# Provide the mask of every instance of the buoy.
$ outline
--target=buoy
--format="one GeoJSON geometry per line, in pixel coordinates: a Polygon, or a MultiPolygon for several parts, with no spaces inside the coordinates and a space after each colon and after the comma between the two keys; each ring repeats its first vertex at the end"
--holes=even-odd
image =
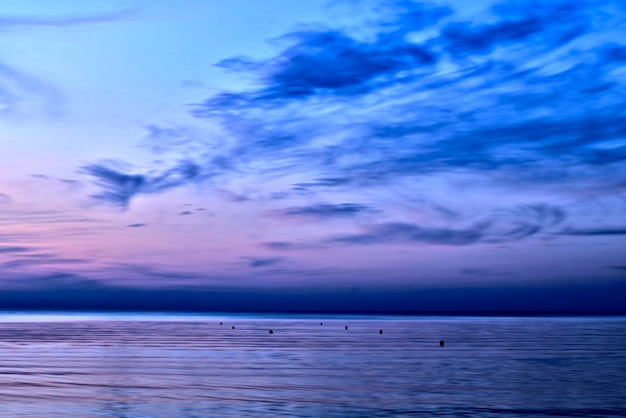
{"type": "Polygon", "coordinates": [[[273,334],[273,330],[269,330],[269,334],[273,334]]]}
{"type": "Polygon", "coordinates": [[[221,323],[220,321],[220,325],[223,325],[222,321],[221,323]]]}
{"type": "Polygon", "coordinates": [[[440,340],[439,343],[440,347],[444,347],[444,340],[440,340]]]}
{"type": "Polygon", "coordinates": [[[383,330],[381,330],[383,329],[379,330],[379,334],[383,334],[383,330]]]}
{"type": "Polygon", "coordinates": [[[235,326],[232,326],[233,331],[235,328],[235,326]]]}
{"type": "Polygon", "coordinates": [[[324,323],[320,322],[320,326],[324,325],[322,324],[324,323]]]}
{"type": "Polygon", "coordinates": [[[348,326],[346,324],[345,329],[346,330],[348,330],[348,326]]]}

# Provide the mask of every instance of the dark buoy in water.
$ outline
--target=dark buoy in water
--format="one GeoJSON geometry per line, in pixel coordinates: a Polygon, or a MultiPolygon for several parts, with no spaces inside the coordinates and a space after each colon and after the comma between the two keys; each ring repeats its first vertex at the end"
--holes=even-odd
{"type": "Polygon", "coordinates": [[[379,334],[383,334],[383,330],[381,330],[383,329],[379,330],[379,334]]]}
{"type": "Polygon", "coordinates": [[[348,330],[348,326],[346,324],[345,329],[346,330],[348,330]]]}
{"type": "Polygon", "coordinates": [[[235,328],[235,326],[232,326],[233,331],[235,328]]]}
{"type": "Polygon", "coordinates": [[[220,325],[223,325],[222,321],[221,323],[220,321],[220,325]]]}
{"type": "Polygon", "coordinates": [[[439,343],[440,347],[444,347],[444,340],[440,340],[439,343]]]}
{"type": "Polygon", "coordinates": [[[269,334],[273,334],[273,330],[270,329],[269,332],[269,334]]]}
{"type": "Polygon", "coordinates": [[[320,326],[324,325],[323,324],[323,322],[320,322],[320,326]]]}

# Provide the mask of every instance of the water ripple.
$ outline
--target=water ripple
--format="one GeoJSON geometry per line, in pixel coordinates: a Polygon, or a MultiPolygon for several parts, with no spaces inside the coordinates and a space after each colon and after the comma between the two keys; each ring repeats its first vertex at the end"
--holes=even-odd
{"type": "Polygon", "coordinates": [[[97,318],[31,322],[0,320],[0,417],[98,417],[102,418],[291,416],[304,417],[381,417],[404,416],[475,417],[626,417],[626,318],[355,318],[325,317],[323,327],[318,319],[274,316],[243,317],[152,320],[142,319],[106,320],[97,318]],[[439,339],[445,339],[445,348],[439,347],[439,339]]]}

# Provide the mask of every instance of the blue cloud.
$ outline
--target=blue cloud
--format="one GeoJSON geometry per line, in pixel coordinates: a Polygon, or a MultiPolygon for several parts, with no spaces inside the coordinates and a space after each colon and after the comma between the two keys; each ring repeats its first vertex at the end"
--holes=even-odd
{"type": "Polygon", "coordinates": [[[307,206],[293,207],[285,209],[279,212],[282,216],[293,217],[331,218],[341,218],[358,216],[358,215],[369,212],[374,212],[375,210],[369,206],[361,204],[349,203],[345,203],[341,204],[320,204],[307,206]]]}
{"type": "MultiPolygon", "coordinates": [[[[272,60],[243,67],[262,73],[262,80],[267,87],[253,95],[255,100],[298,99],[317,94],[329,92],[348,95],[368,92],[372,87],[369,81],[418,66],[435,64],[436,58],[427,48],[401,41],[397,38],[389,39],[385,42],[366,43],[360,42],[340,31],[320,29],[290,33],[284,37],[293,44],[272,60]]],[[[217,65],[228,68],[242,68],[242,61],[230,59],[217,65]]],[[[217,96],[213,101],[216,105],[231,102],[233,95],[217,96]]]]}
{"type": "MultiPolygon", "coordinates": [[[[196,162],[186,162],[165,171],[136,174],[101,164],[89,165],[85,171],[95,177],[103,191],[94,197],[125,208],[138,194],[161,192],[210,177],[224,179],[242,175],[300,176],[302,180],[266,195],[286,199],[296,193],[359,192],[371,187],[416,184],[438,176],[443,181],[454,176],[527,192],[551,187],[571,202],[587,190],[606,195],[622,194],[626,167],[626,124],[624,120],[626,81],[620,71],[626,61],[626,46],[617,35],[626,29],[626,13],[621,2],[542,0],[497,2],[470,15],[458,2],[445,7],[425,2],[401,0],[376,3],[371,18],[351,27],[309,25],[279,37],[277,53],[265,60],[239,56],[220,61],[217,65],[253,80],[249,87],[219,93],[192,107],[194,116],[221,124],[229,146],[204,148],[196,162]]],[[[392,218],[382,219],[364,233],[334,237],[335,242],[394,241],[471,243],[499,239],[519,239],[546,230],[540,220],[502,227],[502,222],[461,223],[458,209],[448,209],[450,225],[420,225],[392,218]]],[[[203,142],[185,127],[149,125],[149,138],[195,152],[203,142]]],[[[294,206],[282,212],[284,216],[340,217],[346,219],[366,211],[356,207],[294,206]]],[[[274,249],[310,248],[312,244],[277,242],[265,244],[274,249]]],[[[583,230],[572,224],[570,230],[583,230]]]]}
{"type": "Polygon", "coordinates": [[[492,53],[493,48],[523,43],[525,47],[541,49],[551,49],[558,48],[577,37],[582,35],[591,28],[591,20],[584,2],[573,2],[536,0],[523,2],[511,1],[497,4],[492,8],[492,12],[498,20],[493,23],[484,24],[471,22],[454,22],[445,26],[441,33],[442,37],[441,41],[447,51],[456,57],[467,57],[473,55],[492,53]]]}
{"type": "MultiPolygon", "coordinates": [[[[342,182],[369,184],[393,178],[458,170],[515,172],[528,181],[556,180],[554,171],[575,177],[582,171],[571,168],[581,164],[592,170],[599,166],[616,165],[626,159],[626,147],[603,148],[603,143],[622,138],[626,130],[622,116],[625,81],[613,71],[623,63],[625,46],[607,42],[600,34],[623,29],[625,21],[620,17],[603,26],[603,6],[591,2],[535,1],[530,4],[514,2],[499,3],[473,20],[459,20],[451,10],[414,2],[388,3],[383,19],[367,28],[372,32],[367,43],[349,29],[323,28],[286,34],[287,46],[274,57],[264,61],[238,58],[224,61],[219,65],[257,76],[259,88],[218,94],[195,108],[196,116],[222,119],[232,135],[242,141],[234,162],[242,164],[269,149],[276,160],[298,161],[312,170],[336,171],[341,158],[342,182]],[[423,22],[399,17],[408,11],[435,16],[423,22]],[[316,146],[319,139],[336,134],[342,139],[326,147],[316,146]]],[[[296,184],[300,190],[331,183],[316,181],[296,184]]]]}
{"type": "Polygon", "coordinates": [[[4,247],[0,247],[0,254],[4,254],[21,253],[29,252],[33,250],[33,248],[20,246],[6,246],[4,247]]]}
{"type": "Polygon", "coordinates": [[[270,242],[263,243],[264,246],[270,249],[280,251],[298,250],[320,248],[321,246],[317,244],[300,243],[285,241],[274,241],[270,242]]]}
{"type": "Polygon", "coordinates": [[[309,182],[297,183],[292,186],[294,190],[306,191],[314,188],[325,187],[336,187],[350,184],[350,180],[346,178],[319,178],[309,182]]]}
{"type": "Polygon", "coordinates": [[[83,167],[83,171],[96,178],[96,184],[104,189],[101,193],[93,195],[93,198],[121,207],[127,207],[133,197],[140,194],[160,193],[169,189],[183,185],[191,181],[199,180],[203,174],[199,166],[190,161],[182,161],[177,165],[162,172],[143,174],[130,174],[105,164],[91,164],[83,167]]]}
{"type": "Polygon", "coordinates": [[[566,214],[561,208],[542,204],[522,205],[509,209],[496,211],[483,219],[462,227],[421,225],[404,222],[389,222],[366,225],[361,233],[335,235],[314,244],[286,242],[275,242],[265,243],[266,247],[279,251],[308,249],[332,246],[337,244],[346,245],[368,245],[392,243],[422,243],[444,245],[468,245],[482,243],[500,243],[521,240],[544,232],[549,235],[562,234],[560,230],[556,229],[566,218],[566,214]]]}
{"type": "Polygon", "coordinates": [[[52,257],[30,257],[11,260],[0,264],[3,268],[12,269],[18,269],[24,267],[42,266],[59,265],[67,265],[86,264],[94,261],[89,259],[72,258],[52,257]]]}
{"type": "Polygon", "coordinates": [[[167,269],[163,267],[156,265],[133,264],[129,263],[116,263],[107,267],[108,270],[113,270],[117,271],[119,277],[130,277],[137,276],[141,277],[160,278],[176,280],[185,280],[200,281],[208,276],[198,273],[167,269]]]}
{"type": "Polygon", "coordinates": [[[284,260],[284,258],[282,257],[272,257],[260,258],[250,257],[249,260],[249,266],[253,268],[265,267],[268,266],[273,265],[280,262],[284,260]]]}
{"type": "Polygon", "coordinates": [[[49,110],[62,105],[64,101],[62,95],[57,88],[19,69],[15,68],[7,63],[0,61],[0,116],[11,114],[18,113],[25,109],[26,107],[24,102],[28,99],[37,103],[42,107],[49,110]]]}
{"type": "Polygon", "coordinates": [[[626,227],[616,227],[614,228],[594,228],[580,229],[568,228],[562,231],[561,234],[566,235],[590,236],[603,235],[626,235],[626,227]]]}
{"type": "Polygon", "coordinates": [[[209,141],[206,141],[206,135],[202,131],[195,127],[190,125],[172,124],[158,125],[160,124],[147,124],[144,127],[147,132],[141,144],[155,153],[162,153],[179,149],[196,152],[201,151],[206,147],[209,141]]]}
{"type": "Polygon", "coordinates": [[[33,15],[29,16],[6,15],[0,16],[0,28],[5,30],[8,28],[28,26],[51,26],[55,27],[72,26],[82,24],[99,23],[103,23],[122,20],[127,18],[134,12],[131,10],[120,10],[108,12],[98,13],[84,15],[71,15],[54,17],[38,16],[33,15]]]}
{"type": "Polygon", "coordinates": [[[338,236],[329,240],[329,242],[362,245],[401,242],[415,242],[435,244],[464,245],[475,243],[483,239],[486,234],[487,224],[479,224],[467,229],[428,228],[410,224],[402,223],[388,223],[370,226],[369,231],[361,234],[345,235],[338,236]]]}
{"type": "Polygon", "coordinates": [[[344,235],[331,238],[328,242],[336,242],[348,244],[375,244],[393,242],[408,242],[453,245],[466,245],[483,242],[488,243],[498,243],[523,239],[548,230],[562,222],[566,216],[562,209],[541,204],[535,205],[523,205],[507,210],[497,211],[485,219],[463,228],[437,227],[417,225],[397,222],[371,225],[366,232],[360,234],[344,235]]]}
{"type": "MultiPolygon", "coordinates": [[[[64,100],[59,90],[55,87],[5,62],[0,62],[0,115],[19,112],[25,108],[24,103],[25,99],[34,100],[49,111],[54,111],[61,106],[64,100]]],[[[31,16],[4,15],[0,16],[0,30],[4,31],[26,27],[60,27],[117,21],[128,18],[134,11],[128,10],[119,10],[117,11],[96,13],[84,15],[48,16],[31,16]]]]}

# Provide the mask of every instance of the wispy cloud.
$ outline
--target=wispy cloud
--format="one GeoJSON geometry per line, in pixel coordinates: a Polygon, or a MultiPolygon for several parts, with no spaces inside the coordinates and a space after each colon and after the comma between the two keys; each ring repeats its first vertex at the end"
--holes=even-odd
{"type": "MultiPolygon", "coordinates": [[[[238,149],[240,164],[269,148],[277,161],[298,161],[311,170],[340,170],[350,178],[367,179],[369,184],[394,178],[458,170],[481,172],[510,171],[535,182],[560,182],[568,179],[554,173],[565,172],[567,177],[598,176],[597,167],[616,164],[626,158],[626,144],[618,143],[625,130],[621,116],[623,104],[618,93],[626,87],[614,70],[624,63],[624,46],[605,41],[601,33],[612,33],[625,25],[615,19],[609,25],[598,19],[610,5],[587,2],[535,1],[530,4],[515,2],[500,3],[469,20],[458,20],[453,9],[405,1],[385,3],[385,19],[369,27],[367,41],[359,39],[359,30],[320,27],[290,33],[281,40],[288,45],[271,59],[232,58],[218,65],[255,76],[259,88],[219,94],[196,106],[195,115],[224,121],[232,135],[245,143],[246,153],[238,149]],[[613,148],[602,145],[617,140],[613,148]],[[328,135],[337,139],[328,144],[328,135]]],[[[302,183],[297,187],[328,186],[335,182],[319,181],[302,183]]]]}
{"type": "MultiPolygon", "coordinates": [[[[45,109],[52,113],[57,112],[65,100],[63,94],[60,89],[34,75],[16,67],[5,61],[0,61],[0,115],[22,112],[33,107],[45,109]]],[[[49,27],[63,27],[87,24],[113,22],[128,18],[135,12],[131,10],[119,10],[115,11],[81,15],[54,16],[16,15],[0,15],[0,32],[19,29],[44,26],[49,27]]]]}
{"type": "Polygon", "coordinates": [[[400,223],[387,223],[389,224],[373,225],[368,228],[366,232],[359,234],[337,236],[327,241],[337,243],[361,245],[386,243],[395,242],[416,242],[434,244],[465,245],[474,243],[484,239],[489,225],[485,224],[478,224],[466,229],[451,229],[420,227],[422,226],[400,223]]]}
{"type": "Polygon", "coordinates": [[[0,115],[7,115],[17,113],[35,106],[51,109],[55,106],[59,107],[64,101],[63,95],[58,88],[22,70],[15,68],[7,63],[0,61],[0,115]]]}
{"type": "Polygon", "coordinates": [[[599,235],[626,235],[626,227],[615,227],[613,228],[602,228],[582,229],[578,229],[568,228],[562,231],[561,234],[566,235],[590,236],[599,235]]]}
{"type": "Polygon", "coordinates": [[[279,263],[285,259],[282,257],[248,257],[249,266],[253,268],[265,267],[273,265],[279,263]]]}
{"type": "Polygon", "coordinates": [[[308,190],[313,188],[330,187],[334,187],[346,185],[350,183],[350,180],[345,178],[319,178],[309,182],[301,183],[297,183],[293,185],[293,189],[303,191],[308,190]]]}
{"type": "Polygon", "coordinates": [[[27,252],[31,251],[34,249],[28,247],[14,246],[6,246],[4,247],[0,247],[0,254],[24,253],[27,252]]]}
{"type": "MultiPolygon", "coordinates": [[[[289,185],[268,186],[265,195],[289,199],[293,194],[338,193],[363,193],[375,188],[400,188],[437,178],[431,190],[421,189],[426,200],[436,201],[428,195],[443,183],[451,190],[481,189],[483,194],[505,189],[510,195],[531,196],[526,201],[539,201],[534,196],[549,187],[559,198],[572,200],[591,192],[610,196],[625,193],[626,127],[624,121],[626,82],[619,71],[626,62],[626,46],[618,36],[626,27],[622,2],[606,2],[546,0],[494,2],[468,12],[462,1],[440,6],[429,2],[399,1],[357,2],[364,16],[360,24],[338,26],[309,24],[277,38],[277,53],[266,59],[238,56],[223,60],[216,65],[254,81],[246,87],[218,93],[193,106],[193,115],[220,125],[223,136],[222,146],[207,145],[193,129],[177,125],[149,125],[147,140],[194,152],[194,157],[170,168],[139,173],[105,164],[91,164],[85,168],[102,190],[93,197],[124,208],[138,195],[165,191],[210,178],[220,186],[235,178],[290,178],[289,185]]],[[[360,233],[335,236],[330,241],[347,243],[397,241],[463,244],[530,237],[547,228],[539,219],[512,224],[488,219],[497,202],[485,206],[478,222],[464,222],[460,201],[446,225],[396,218],[384,207],[385,216],[360,233]]],[[[371,203],[332,205],[292,205],[280,211],[281,216],[348,219],[367,213],[371,203]]],[[[280,241],[265,244],[278,250],[318,246],[280,241]]],[[[563,234],[583,231],[572,217],[563,234]]],[[[239,193],[247,203],[255,198],[239,193]]]]}
{"type": "Polygon", "coordinates": [[[96,179],[96,184],[100,186],[104,191],[93,196],[95,199],[125,208],[136,195],[158,193],[187,183],[193,180],[203,179],[204,173],[198,165],[191,161],[185,160],[166,170],[142,174],[128,173],[110,163],[91,164],[83,167],[83,171],[96,179]]]}
{"type": "Polygon", "coordinates": [[[327,218],[339,218],[354,217],[366,213],[376,212],[376,210],[367,205],[352,203],[343,203],[341,204],[321,204],[306,206],[292,207],[279,211],[280,216],[291,217],[316,218],[318,219],[327,218]]]}
{"type": "Polygon", "coordinates": [[[158,154],[179,149],[183,149],[187,152],[191,151],[205,153],[211,146],[212,142],[208,136],[207,133],[193,126],[177,124],[153,124],[145,125],[146,134],[141,144],[158,154]]]}
{"type": "Polygon", "coordinates": [[[136,228],[144,227],[148,225],[145,223],[133,223],[135,224],[131,224],[127,225],[127,227],[136,228]]]}
{"type": "Polygon", "coordinates": [[[500,243],[520,240],[529,237],[542,233],[549,235],[560,234],[559,225],[565,220],[566,216],[562,209],[541,204],[534,205],[523,205],[509,209],[496,211],[484,218],[460,227],[452,227],[444,225],[422,225],[403,222],[391,222],[371,224],[362,227],[362,232],[350,234],[338,234],[311,244],[287,242],[274,242],[264,243],[267,248],[281,251],[320,248],[325,248],[335,245],[366,245],[396,243],[421,243],[441,245],[467,245],[481,243],[500,243]]]}
{"type": "Polygon", "coordinates": [[[52,224],[65,224],[69,225],[74,224],[82,224],[99,223],[97,219],[85,216],[84,212],[73,209],[69,210],[57,209],[36,209],[23,205],[14,204],[0,210],[0,226],[13,226],[18,222],[22,224],[37,225],[52,224]]]}
{"type": "Polygon", "coordinates": [[[263,243],[264,247],[274,250],[282,251],[291,250],[296,250],[309,249],[322,248],[322,246],[318,244],[313,244],[296,242],[282,241],[274,241],[270,242],[263,243]]]}
{"type": "Polygon", "coordinates": [[[25,15],[21,16],[15,15],[0,15],[0,30],[7,30],[15,27],[32,26],[71,26],[83,24],[102,23],[117,21],[128,18],[134,14],[134,10],[129,9],[80,15],[52,16],[25,15]]]}
{"type": "Polygon", "coordinates": [[[80,264],[86,265],[93,260],[81,258],[67,258],[50,256],[52,257],[28,257],[10,260],[5,262],[0,263],[3,268],[10,269],[20,269],[26,267],[57,266],[70,266],[80,264]]]}

